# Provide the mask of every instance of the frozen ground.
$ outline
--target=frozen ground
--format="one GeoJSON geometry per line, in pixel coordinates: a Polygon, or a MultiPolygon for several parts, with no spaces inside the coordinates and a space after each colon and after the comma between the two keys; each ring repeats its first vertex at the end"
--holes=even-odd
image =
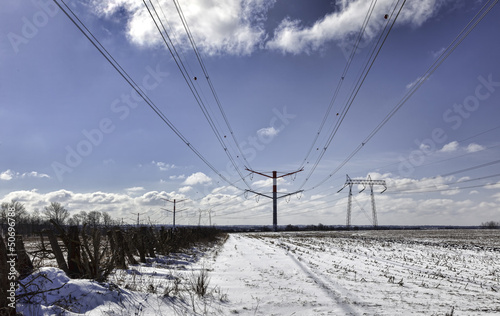
{"type": "Polygon", "coordinates": [[[30,298],[33,304],[19,305],[26,315],[80,314],[91,315],[500,315],[500,231],[367,231],[361,232],[232,234],[223,245],[210,249],[195,249],[189,253],[154,259],[145,265],[133,266],[128,270],[117,270],[109,279],[110,283],[102,284],[85,280],[70,280],[57,268],[45,268],[41,271],[49,278],[38,278],[34,283],[41,288],[62,288],[30,298]],[[193,287],[202,271],[208,271],[210,280],[207,292],[203,297],[195,294],[193,287]]]}

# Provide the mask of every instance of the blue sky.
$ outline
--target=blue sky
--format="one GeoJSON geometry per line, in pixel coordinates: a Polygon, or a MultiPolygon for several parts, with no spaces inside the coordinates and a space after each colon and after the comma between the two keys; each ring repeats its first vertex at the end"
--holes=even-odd
{"type": "MultiPolygon", "coordinates": [[[[294,172],[304,166],[304,172],[278,180],[278,190],[284,193],[304,192],[279,201],[278,224],[345,224],[348,189],[335,193],[344,185],[346,173],[352,178],[385,179],[389,189],[376,197],[379,224],[423,225],[475,225],[488,220],[499,220],[500,190],[499,164],[500,106],[499,42],[495,32],[500,28],[499,9],[497,4],[400,109],[346,164],[342,164],[402,99],[487,1],[457,1],[435,0],[407,1],[344,118],[342,111],[385,24],[393,22],[394,1],[221,1],[178,1],[197,46],[223,111],[219,109],[172,1],[153,2],[187,69],[187,73],[221,136],[220,143],[164,43],[143,2],[127,0],[111,1],[67,1],[69,6],[196,151],[214,168],[210,168],[160,119],[52,1],[5,1],[0,12],[0,196],[3,202],[18,199],[30,210],[41,209],[54,200],[64,204],[71,213],[96,210],[107,211],[114,217],[132,223],[138,213],[152,222],[170,224],[171,216],[160,208],[169,206],[161,198],[184,199],[178,224],[208,223],[210,209],[213,224],[272,224],[272,200],[241,191],[248,188],[266,194],[272,191],[270,179],[255,175],[251,177],[245,167],[262,172],[294,172]],[[339,82],[371,2],[376,4],[317,142],[313,143],[339,82]],[[318,161],[333,128],[343,119],[329,146],[318,161]],[[248,186],[232,168],[231,156],[248,186]],[[219,177],[219,173],[236,185],[232,186],[219,177]]],[[[355,186],[352,224],[371,224],[370,197],[355,186]]]]}

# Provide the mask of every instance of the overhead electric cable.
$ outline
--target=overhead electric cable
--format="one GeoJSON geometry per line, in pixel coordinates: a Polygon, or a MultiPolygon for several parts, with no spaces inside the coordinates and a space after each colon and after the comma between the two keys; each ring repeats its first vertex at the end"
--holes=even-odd
{"type": "MultiPolygon", "coordinates": [[[[357,148],[331,173],[323,180],[306,191],[310,190],[324,183],[337,172],[361,150],[365,144],[371,140],[378,132],[413,95],[423,84],[429,77],[463,41],[477,25],[496,4],[500,0],[495,0],[493,1],[488,1],[464,28],[450,44],[440,55],[421,77],[420,75],[418,82],[412,86],[410,90],[405,95],[377,126],[369,134],[357,148]]],[[[306,180],[306,182],[309,178],[309,175],[306,180]]]]}
{"type": "Polygon", "coordinates": [[[211,128],[222,147],[226,155],[227,155],[235,170],[249,189],[250,185],[245,181],[242,173],[236,162],[229,151],[225,143],[223,138],[202,99],[193,83],[191,78],[188,74],[188,72],[181,58],[157,11],[152,1],[148,0],[153,11],[152,12],[145,0],[142,0],[155,25],[169,51],[182,75],[184,79],[211,128]]]}
{"type": "Polygon", "coordinates": [[[202,70],[211,90],[220,112],[236,146],[241,156],[244,160],[246,164],[246,167],[251,168],[249,163],[241,149],[230,123],[224,110],[221,103],[204,62],[201,54],[197,46],[182,9],[178,1],[176,0],[172,0],[175,6],[183,25],[194,52],[196,56],[202,70]]]}
{"type": "Polygon", "coordinates": [[[325,154],[333,139],[345,118],[365,80],[379,54],[404,6],[407,0],[404,0],[393,20],[392,17],[398,6],[399,0],[394,8],[389,19],[390,21],[392,18],[389,29],[385,32],[389,23],[385,25],[384,29],[381,33],[376,44],[373,49],[368,60],[364,67],[362,74],[358,79],[354,88],[347,102],[341,112],[339,120],[336,123],[326,143],[313,166],[300,187],[301,190],[310,178],[325,154]]]}
{"type": "Polygon", "coordinates": [[[318,130],[308,151],[304,159],[301,164],[300,168],[303,168],[313,149],[314,148],[319,136],[320,135],[329,116],[333,106],[337,98],[339,92],[345,80],[348,71],[354,58],[367,26],[376,4],[377,0],[372,0],[355,42],[352,50],[349,56],[343,71],[339,80],[337,86],[331,99],[329,105],[318,130]]]}
{"type": "MultiPolygon", "coordinates": [[[[438,185],[457,185],[463,183],[477,181],[496,177],[500,177],[500,173],[495,174],[476,178],[463,180],[455,182],[443,183],[428,186],[419,188],[410,188],[404,189],[394,190],[391,188],[390,194],[410,193],[433,192],[435,192],[431,190],[429,191],[420,191],[421,189],[434,188],[438,185]]],[[[456,187],[454,188],[450,188],[450,190],[455,189],[469,188],[467,187],[456,187]]],[[[436,189],[437,193],[438,192],[444,189],[436,189]]],[[[485,184],[485,186],[489,185],[490,184],[485,184]]]]}
{"type": "MultiPolygon", "coordinates": [[[[417,191],[419,190],[411,191],[407,191],[397,192],[394,194],[409,194],[428,193],[441,192],[448,191],[452,191],[464,189],[476,188],[490,186],[494,185],[495,184],[487,183],[489,184],[475,185],[474,186],[458,187],[454,188],[438,189],[426,191],[417,191]]],[[[388,193],[391,194],[393,193],[388,193]]]]}
{"type": "Polygon", "coordinates": [[[56,4],[74,24],[79,30],[94,46],[120,75],[159,117],[196,155],[213,171],[223,180],[232,186],[240,190],[244,190],[236,186],[217,170],[186,138],[170,121],[141,88],[121,66],[92,33],[64,1],[65,0],[60,0],[64,7],[55,0],[54,1],[56,4]]]}

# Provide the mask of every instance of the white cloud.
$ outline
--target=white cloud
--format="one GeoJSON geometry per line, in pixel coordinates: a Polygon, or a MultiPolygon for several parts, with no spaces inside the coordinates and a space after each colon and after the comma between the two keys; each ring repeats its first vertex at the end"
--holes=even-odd
{"type": "Polygon", "coordinates": [[[440,152],[453,152],[459,149],[459,143],[457,141],[453,141],[449,143],[444,145],[440,150],[440,152]]]}
{"type": "MultiPolygon", "coordinates": [[[[198,47],[206,54],[212,55],[221,53],[239,55],[251,54],[266,37],[263,24],[267,10],[273,5],[275,1],[259,0],[225,0],[215,1],[194,0],[181,2],[184,15],[198,47]]],[[[107,1],[93,1],[93,9],[99,15],[113,19],[113,15],[121,10],[128,13],[126,34],[130,41],[139,46],[147,46],[163,45],[162,39],[148,11],[140,1],[130,0],[109,0],[107,1]]],[[[168,24],[163,21],[171,37],[175,38],[178,50],[189,46],[189,42],[173,1],[161,0],[159,2],[163,10],[160,14],[163,20],[164,13],[168,24]]],[[[156,3],[155,8],[160,11],[156,3]]]]}
{"type": "Polygon", "coordinates": [[[186,178],[187,177],[183,174],[179,175],[173,175],[168,178],[171,180],[181,180],[186,178]]]}
{"type": "MultiPolygon", "coordinates": [[[[270,192],[271,190],[272,192],[273,180],[272,178],[265,178],[260,180],[255,181],[252,183],[252,187],[263,188],[268,188],[270,192]]],[[[278,178],[277,180],[278,190],[280,191],[284,191],[284,189],[279,187],[287,184],[286,180],[283,178],[278,178]]]]}
{"type": "Polygon", "coordinates": [[[9,169],[1,173],[0,174],[0,180],[8,181],[13,179],[15,177],[15,173],[11,170],[9,169]]]}
{"type": "Polygon", "coordinates": [[[474,143],[470,143],[465,149],[468,153],[472,153],[484,150],[485,148],[484,146],[474,143]]]}
{"type": "Polygon", "coordinates": [[[454,152],[460,150],[464,151],[468,153],[472,153],[484,150],[487,148],[483,146],[475,143],[471,143],[467,146],[466,147],[462,146],[460,146],[458,141],[453,141],[449,143],[444,145],[438,152],[447,153],[454,152]]]}
{"type": "Polygon", "coordinates": [[[186,186],[179,188],[178,192],[179,191],[181,193],[186,193],[192,190],[193,188],[190,186],[186,186]]]}
{"type": "Polygon", "coordinates": [[[169,164],[162,162],[160,162],[152,161],[152,164],[156,166],[162,171],[167,171],[172,169],[177,168],[174,164],[169,164]]]}
{"type": "Polygon", "coordinates": [[[37,171],[30,171],[32,172],[23,173],[21,176],[21,178],[50,178],[50,176],[46,174],[35,172],[37,171]]]}
{"type": "Polygon", "coordinates": [[[199,184],[210,184],[212,181],[212,179],[203,173],[201,172],[197,172],[187,177],[187,179],[182,183],[185,185],[190,185],[188,186],[199,184]]]}
{"type": "Polygon", "coordinates": [[[314,194],[316,195],[312,195],[310,199],[310,201],[312,201],[320,199],[326,197],[326,195],[322,194],[314,194]]]}
{"type": "Polygon", "coordinates": [[[497,202],[500,202],[500,193],[497,193],[492,196],[497,202]]]}
{"type": "MultiPolygon", "coordinates": [[[[307,53],[321,49],[325,43],[336,41],[343,47],[356,36],[363,22],[371,1],[361,0],[342,0],[336,11],[325,15],[310,26],[306,26],[302,21],[285,17],[274,31],[273,37],[269,40],[270,35],[266,33],[264,24],[267,18],[267,13],[276,1],[272,0],[222,0],[216,1],[192,0],[181,2],[182,10],[198,47],[204,54],[211,55],[227,54],[236,55],[248,55],[258,49],[265,48],[293,54],[307,53]]],[[[98,15],[107,18],[116,23],[122,22],[125,11],[125,33],[130,42],[141,47],[164,45],[153,20],[141,1],[129,0],[110,0],[100,1],[94,0],[91,5],[94,12],[98,15]]],[[[408,25],[412,27],[418,27],[435,15],[443,4],[450,0],[420,0],[407,2],[398,19],[397,25],[408,25]]],[[[155,7],[158,11],[169,34],[174,39],[177,50],[188,49],[190,45],[185,31],[173,2],[166,0],[159,0],[163,13],[156,2],[155,7]],[[168,22],[164,21],[163,14],[168,22]]],[[[379,0],[375,8],[370,21],[365,31],[364,41],[368,41],[375,37],[385,24],[384,15],[391,12],[394,0],[379,0]]]]}
{"type": "MultiPolygon", "coordinates": [[[[388,175],[381,176],[376,174],[372,174],[372,179],[383,179],[387,182],[388,192],[392,192],[396,193],[400,192],[407,193],[413,193],[426,192],[436,190],[445,190],[449,189],[448,183],[453,180],[453,176],[445,177],[437,176],[439,177],[417,179],[407,178],[393,178],[388,175]]],[[[450,192],[448,191],[440,191],[443,192],[450,192]]]]}
{"type": "MultiPolygon", "coordinates": [[[[275,30],[273,39],[267,43],[267,48],[278,50],[284,53],[289,53],[296,54],[318,50],[326,43],[332,41],[339,41],[342,46],[346,46],[346,41],[353,37],[359,32],[370,5],[370,1],[360,0],[341,1],[341,5],[336,12],[327,14],[321,19],[317,21],[311,26],[307,27],[302,25],[300,20],[292,20],[286,17],[275,30]]],[[[422,0],[408,2],[403,9],[398,19],[398,25],[409,25],[413,27],[417,27],[421,25],[430,18],[435,15],[441,6],[446,1],[438,0],[422,0]]],[[[386,21],[382,17],[386,14],[392,11],[393,0],[380,0],[375,7],[370,21],[365,29],[364,40],[371,40],[383,26],[386,21]]]]}
{"type": "Polygon", "coordinates": [[[445,191],[442,191],[441,194],[444,195],[450,196],[455,195],[459,193],[460,193],[460,189],[456,188],[454,189],[449,189],[445,191]]]}
{"type": "Polygon", "coordinates": [[[279,132],[279,130],[278,130],[273,127],[268,127],[266,128],[262,128],[257,131],[258,136],[263,137],[270,138],[274,138],[279,132]]]}
{"type": "Polygon", "coordinates": [[[132,188],[128,188],[124,190],[129,194],[138,194],[138,193],[143,191],[146,189],[143,187],[130,187],[132,188]]]}
{"type": "Polygon", "coordinates": [[[49,175],[42,173],[37,172],[35,171],[27,172],[20,174],[19,172],[15,172],[9,169],[0,174],[0,180],[8,181],[13,179],[22,178],[22,179],[27,178],[45,178],[49,179],[50,177],[49,175]]]}
{"type": "Polygon", "coordinates": [[[500,189],[500,180],[499,182],[492,184],[486,185],[485,188],[488,189],[500,189]]]}
{"type": "Polygon", "coordinates": [[[470,177],[468,176],[466,176],[464,177],[459,178],[456,182],[458,182],[456,183],[466,181],[470,179],[470,177]]]}

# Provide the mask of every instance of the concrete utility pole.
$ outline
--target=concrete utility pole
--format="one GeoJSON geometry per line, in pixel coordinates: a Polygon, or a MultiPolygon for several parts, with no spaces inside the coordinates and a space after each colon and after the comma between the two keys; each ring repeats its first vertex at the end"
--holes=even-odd
{"type": "Polygon", "coordinates": [[[347,213],[346,224],[347,228],[350,228],[351,222],[352,193],[352,186],[355,184],[360,184],[364,186],[360,193],[366,189],[366,185],[369,185],[371,190],[371,202],[372,206],[373,226],[376,227],[378,226],[378,222],[376,213],[375,202],[373,187],[375,185],[382,185],[385,189],[381,193],[386,192],[387,188],[385,180],[372,180],[369,174],[368,179],[352,179],[347,175],[346,181],[344,185],[337,193],[341,191],[347,186],[349,186],[349,192],[347,208],[347,213]]]}
{"type": "MultiPolygon", "coordinates": [[[[187,200],[188,199],[178,200],[174,199],[172,200],[161,198],[164,200],[168,202],[169,202],[173,203],[173,211],[163,208],[162,209],[166,211],[174,213],[173,214],[173,228],[174,230],[176,226],[175,222],[176,206],[177,201],[178,202],[182,202],[187,200]]],[[[183,210],[179,210],[176,212],[178,212],[184,211],[184,209],[183,210]]]]}
{"type": "MultiPolygon", "coordinates": [[[[279,197],[276,195],[278,194],[277,189],[277,179],[292,175],[297,173],[303,171],[303,168],[297,171],[292,172],[284,174],[279,176],[277,171],[272,171],[272,176],[267,174],[251,170],[246,168],[247,171],[269,178],[273,178],[273,193],[272,197],[261,193],[256,192],[252,190],[246,190],[246,192],[251,192],[257,195],[262,196],[273,199],[273,227],[274,231],[277,231],[277,199],[282,198],[304,191],[301,190],[291,193],[283,195],[279,197]]],[[[271,172],[266,172],[269,173],[271,172]]]]}

